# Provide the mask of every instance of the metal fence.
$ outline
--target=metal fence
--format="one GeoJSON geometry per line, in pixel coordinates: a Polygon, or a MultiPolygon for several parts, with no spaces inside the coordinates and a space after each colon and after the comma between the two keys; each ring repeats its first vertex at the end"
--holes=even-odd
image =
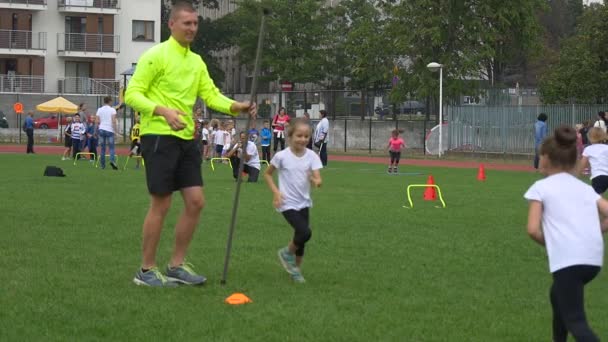
{"type": "Polygon", "coordinates": [[[45,78],[42,76],[27,76],[5,75],[0,75],[0,92],[5,93],[44,93],[44,88],[45,78]]]}
{"type": "Polygon", "coordinates": [[[119,35],[103,34],[75,33],[57,33],[57,47],[59,52],[95,52],[116,53],[120,53],[119,40],[119,35]]]}
{"type": "Polygon", "coordinates": [[[47,5],[47,0],[0,0],[0,3],[18,4],[33,5],[47,5]]]}
{"type": "Polygon", "coordinates": [[[96,8],[105,9],[119,9],[120,5],[118,0],[58,0],[58,8],[62,9],[62,8],[71,6],[78,7],[96,8]]]}
{"type": "Polygon", "coordinates": [[[111,79],[100,79],[81,77],[67,77],[58,80],[58,91],[63,94],[99,95],[118,96],[120,85],[120,81],[111,79]]]}
{"type": "Polygon", "coordinates": [[[46,50],[46,32],[36,32],[17,30],[0,30],[0,48],[7,49],[15,49],[38,50],[46,50]]]}
{"type": "Polygon", "coordinates": [[[574,104],[570,105],[509,106],[447,106],[446,111],[448,135],[446,150],[514,154],[532,154],[534,150],[534,124],[539,113],[546,113],[548,117],[547,123],[549,131],[562,124],[574,126],[587,120],[595,121],[598,112],[607,110],[606,105],[592,105],[574,104]]]}

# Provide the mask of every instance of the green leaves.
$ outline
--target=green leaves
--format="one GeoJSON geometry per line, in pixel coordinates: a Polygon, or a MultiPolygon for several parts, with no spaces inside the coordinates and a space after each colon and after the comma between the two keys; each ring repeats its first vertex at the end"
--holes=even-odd
{"type": "Polygon", "coordinates": [[[540,82],[540,88],[544,102],[551,103],[567,103],[571,102],[586,103],[600,103],[605,102],[606,98],[605,92],[608,87],[608,7],[601,5],[596,5],[585,8],[577,23],[575,36],[562,41],[558,60],[552,64],[540,82]]]}

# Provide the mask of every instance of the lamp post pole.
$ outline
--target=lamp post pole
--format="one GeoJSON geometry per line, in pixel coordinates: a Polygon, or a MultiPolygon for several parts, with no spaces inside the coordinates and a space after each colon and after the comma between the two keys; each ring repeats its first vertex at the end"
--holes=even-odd
{"type": "Polygon", "coordinates": [[[443,106],[442,101],[443,91],[442,87],[443,83],[443,74],[442,76],[443,65],[435,62],[432,62],[427,65],[427,67],[431,72],[439,71],[440,74],[439,79],[439,139],[438,156],[441,157],[442,155],[442,135],[443,113],[443,106]]]}
{"type": "Polygon", "coordinates": [[[440,66],[439,73],[440,71],[439,84],[439,136],[439,152],[438,154],[440,158],[442,155],[442,136],[443,116],[442,95],[442,66],[440,66]]]}

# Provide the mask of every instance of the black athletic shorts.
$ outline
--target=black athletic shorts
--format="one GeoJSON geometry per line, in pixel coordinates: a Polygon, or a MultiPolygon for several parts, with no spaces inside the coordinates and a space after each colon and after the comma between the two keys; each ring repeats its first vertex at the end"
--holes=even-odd
{"type": "Polygon", "coordinates": [[[595,177],[591,179],[593,189],[600,195],[604,193],[608,188],[608,176],[604,175],[600,175],[595,177]]]}
{"type": "Polygon", "coordinates": [[[141,136],[141,144],[142,156],[145,161],[146,177],[148,189],[151,194],[168,194],[184,188],[203,185],[201,170],[202,158],[197,140],[185,140],[172,136],[148,135],[141,136]]]}
{"type": "Polygon", "coordinates": [[[64,139],[64,147],[69,148],[67,147],[72,147],[72,138],[70,137],[65,136],[64,139]]]}

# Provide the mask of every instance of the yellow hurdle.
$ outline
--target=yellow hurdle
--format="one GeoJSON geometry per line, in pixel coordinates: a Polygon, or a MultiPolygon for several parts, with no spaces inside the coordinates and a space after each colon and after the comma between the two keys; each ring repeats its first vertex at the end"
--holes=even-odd
{"type": "Polygon", "coordinates": [[[144,165],[145,167],[145,162],[142,156],[137,156],[139,155],[130,156],[130,154],[127,158],[123,168],[123,170],[126,170],[128,164],[130,159],[132,158],[135,159],[140,159],[143,167],[144,165]]]}
{"type": "MultiPolygon", "coordinates": [[[[74,160],[73,166],[74,165],[76,165],[76,163],[79,157],[82,156],[93,156],[93,158],[95,158],[95,153],[89,152],[78,152],[80,153],[76,153],[74,160]]],[[[93,159],[94,160],[95,162],[95,159],[93,159]]],[[[96,161],[94,164],[95,165],[96,161]]]]}
{"type": "MultiPolygon", "coordinates": [[[[411,188],[418,187],[433,187],[437,190],[439,199],[441,203],[443,208],[447,207],[443,199],[441,190],[439,186],[435,184],[412,184],[407,186],[407,197],[409,204],[409,208],[406,204],[402,207],[409,209],[413,208],[413,203],[411,197],[411,188]]],[[[435,207],[439,208],[439,205],[435,207]]]]}
{"type": "Polygon", "coordinates": [[[260,160],[261,165],[262,164],[266,164],[266,168],[267,167],[269,166],[269,162],[266,160],[260,160]]]}
{"type": "Polygon", "coordinates": [[[216,160],[222,161],[227,160],[229,164],[231,169],[232,169],[232,165],[230,159],[231,158],[221,158],[217,157],[215,158],[211,158],[211,162],[210,164],[213,171],[215,171],[214,165],[214,161],[218,161],[216,160]]]}

